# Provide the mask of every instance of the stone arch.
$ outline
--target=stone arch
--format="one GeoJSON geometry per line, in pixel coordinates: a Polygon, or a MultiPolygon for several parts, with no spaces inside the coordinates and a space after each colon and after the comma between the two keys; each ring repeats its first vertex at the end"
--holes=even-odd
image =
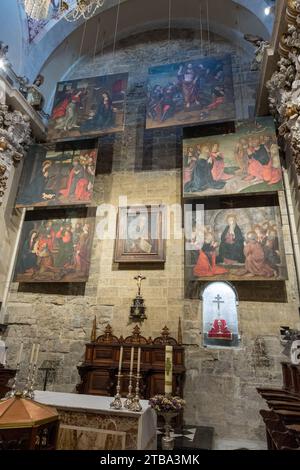
{"type": "Polygon", "coordinates": [[[205,285],[201,293],[202,303],[202,338],[204,347],[238,347],[240,338],[238,324],[238,295],[234,286],[230,283],[226,281],[215,281],[205,285]]]}

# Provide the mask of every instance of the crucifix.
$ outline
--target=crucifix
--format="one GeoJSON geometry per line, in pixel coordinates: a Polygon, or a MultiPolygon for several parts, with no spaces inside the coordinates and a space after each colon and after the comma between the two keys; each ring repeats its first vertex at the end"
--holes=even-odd
{"type": "Polygon", "coordinates": [[[138,294],[136,295],[141,296],[141,291],[142,281],[146,279],[147,278],[143,276],[139,274],[139,275],[134,278],[137,282],[138,290],[138,294]]]}
{"type": "Polygon", "coordinates": [[[213,303],[216,303],[218,306],[218,316],[220,313],[220,306],[222,303],[226,303],[222,300],[222,298],[219,294],[214,298],[217,300],[213,300],[213,303]]]}

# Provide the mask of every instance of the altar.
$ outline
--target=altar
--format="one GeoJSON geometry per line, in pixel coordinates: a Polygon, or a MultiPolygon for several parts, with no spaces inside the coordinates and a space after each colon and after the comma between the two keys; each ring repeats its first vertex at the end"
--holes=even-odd
{"type": "Polygon", "coordinates": [[[60,428],[57,449],[62,450],[155,450],[157,445],[157,429],[156,414],[149,405],[147,400],[141,400],[142,409],[140,413],[129,411],[125,409],[115,410],[110,408],[110,404],[113,398],[109,397],[45,391],[35,391],[35,401],[55,407],[59,413],[60,421],[60,428]]]}

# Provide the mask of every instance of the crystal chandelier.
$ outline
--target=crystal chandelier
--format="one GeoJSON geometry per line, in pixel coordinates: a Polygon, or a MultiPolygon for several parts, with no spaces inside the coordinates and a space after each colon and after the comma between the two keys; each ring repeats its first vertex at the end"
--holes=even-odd
{"type": "Polygon", "coordinates": [[[24,5],[25,11],[28,16],[29,17],[35,20],[39,20],[47,18],[51,1],[52,0],[24,0],[24,5]]]}
{"type": "Polygon", "coordinates": [[[76,21],[82,18],[86,20],[92,17],[100,7],[102,7],[105,1],[106,0],[70,0],[67,2],[61,2],[61,12],[65,14],[64,18],[68,21],[76,21]]]}
{"type": "MultiPolygon", "coordinates": [[[[66,1],[62,0],[59,0],[58,10],[58,14],[64,17],[68,22],[76,21],[82,19],[86,20],[92,17],[100,7],[102,7],[105,1],[106,0],[70,0],[66,1]]],[[[31,18],[37,20],[45,19],[48,17],[51,4],[53,5],[53,0],[24,0],[24,7],[27,15],[31,18]]]]}

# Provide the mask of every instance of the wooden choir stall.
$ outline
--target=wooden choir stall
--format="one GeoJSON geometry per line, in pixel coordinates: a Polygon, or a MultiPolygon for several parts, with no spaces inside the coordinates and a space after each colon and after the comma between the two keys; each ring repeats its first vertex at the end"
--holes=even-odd
{"type": "Polygon", "coordinates": [[[156,394],[163,394],[165,390],[165,349],[166,345],[173,345],[173,387],[172,394],[183,397],[183,390],[185,374],[184,359],[184,348],[181,343],[180,336],[178,341],[174,338],[170,336],[168,328],[164,327],[160,336],[154,339],[150,338],[147,339],[141,335],[140,327],[136,325],[131,336],[125,338],[113,336],[112,326],[108,325],[105,330],[105,333],[86,345],[85,362],[77,368],[81,378],[81,383],[76,387],[79,393],[107,396],[114,396],[116,392],[117,377],[120,349],[122,345],[124,350],[122,371],[124,375],[121,382],[121,395],[125,397],[128,391],[128,377],[130,365],[131,346],[137,346],[141,348],[141,372],[142,378],[140,382],[140,394],[142,399],[148,399],[156,394]]]}
{"type": "Polygon", "coordinates": [[[300,365],[295,365],[288,362],[282,362],[283,384],[283,388],[257,388],[258,392],[266,402],[270,410],[261,410],[260,413],[264,421],[266,428],[266,433],[268,449],[273,450],[300,450],[300,365]]]}

